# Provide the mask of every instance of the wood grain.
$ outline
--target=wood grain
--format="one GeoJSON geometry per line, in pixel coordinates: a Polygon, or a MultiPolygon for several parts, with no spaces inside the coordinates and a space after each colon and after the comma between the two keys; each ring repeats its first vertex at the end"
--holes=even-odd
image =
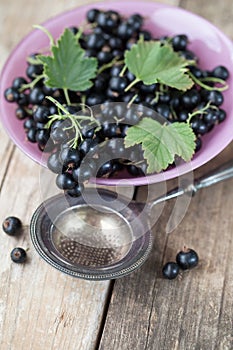
{"type": "MultiPolygon", "coordinates": [[[[99,349],[104,350],[110,349],[161,350],[226,350],[233,349],[233,307],[232,296],[233,290],[232,253],[233,246],[232,237],[233,230],[231,209],[232,203],[232,192],[233,180],[229,181],[204,190],[196,195],[192,200],[183,220],[172,233],[166,235],[166,223],[175,205],[175,200],[167,203],[153,230],[154,234],[154,249],[146,264],[128,278],[116,281],[113,292],[99,349]],[[200,265],[191,271],[181,274],[180,278],[173,281],[164,280],[161,275],[162,265],[168,261],[174,261],[176,254],[185,245],[193,248],[198,252],[200,259],[200,265]]],[[[232,1],[220,2],[219,7],[209,2],[193,1],[181,1],[182,6],[205,17],[217,25],[228,34],[232,36],[231,23],[228,16],[224,10],[229,6],[229,13],[232,8],[232,1]]],[[[199,176],[232,158],[233,145],[230,145],[217,157],[194,172],[195,176],[199,176]]],[[[140,188],[140,198],[147,198],[148,188],[140,188]]],[[[167,187],[175,185],[175,181],[169,181],[167,187]]],[[[153,184],[149,190],[149,194],[153,193],[153,184]]],[[[154,186],[154,195],[156,190],[154,186]]]]}
{"type": "Polygon", "coordinates": [[[233,39],[232,24],[233,8],[233,4],[231,0],[227,0],[221,1],[216,6],[212,2],[199,0],[193,1],[185,0],[181,0],[181,6],[205,18],[219,28],[223,30],[226,35],[233,39]]]}
{"type": "MultiPolygon", "coordinates": [[[[232,297],[233,289],[232,254],[233,244],[232,240],[233,226],[231,211],[233,180],[229,181],[204,190],[196,195],[192,200],[189,208],[182,222],[169,236],[165,230],[167,220],[174,205],[173,201],[166,205],[162,214],[154,228],[154,248],[152,254],[141,270],[124,279],[116,281],[108,312],[100,348],[101,350],[110,349],[144,349],[153,350],[162,349],[166,350],[223,349],[232,349],[232,322],[233,306],[232,297]],[[177,280],[171,281],[164,280],[161,275],[161,270],[164,263],[168,261],[174,261],[176,254],[185,245],[193,248],[198,252],[200,259],[200,265],[193,270],[182,274],[177,280]]],[[[196,175],[203,173],[231,157],[233,146],[230,146],[210,164],[199,170],[196,175]]]]}

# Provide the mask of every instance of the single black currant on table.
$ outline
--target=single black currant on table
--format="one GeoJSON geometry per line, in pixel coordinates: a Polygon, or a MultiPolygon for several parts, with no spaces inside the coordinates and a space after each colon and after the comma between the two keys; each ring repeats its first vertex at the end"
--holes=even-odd
{"type": "Polygon", "coordinates": [[[5,233],[9,235],[17,235],[21,233],[22,225],[22,224],[21,220],[17,217],[13,216],[6,217],[2,224],[2,228],[5,233]]]}
{"type": "Polygon", "coordinates": [[[27,254],[25,250],[24,249],[20,247],[15,247],[17,248],[14,248],[11,252],[10,256],[13,262],[18,263],[23,263],[25,262],[27,258],[27,254]]]}
{"type": "Polygon", "coordinates": [[[168,262],[163,266],[162,271],[163,277],[170,280],[174,279],[178,276],[180,269],[177,263],[175,262],[168,262]]]}
{"type": "Polygon", "coordinates": [[[198,265],[199,259],[198,255],[195,250],[194,250],[190,248],[184,247],[184,249],[178,253],[176,257],[176,261],[180,268],[184,270],[190,269],[198,265]]]}

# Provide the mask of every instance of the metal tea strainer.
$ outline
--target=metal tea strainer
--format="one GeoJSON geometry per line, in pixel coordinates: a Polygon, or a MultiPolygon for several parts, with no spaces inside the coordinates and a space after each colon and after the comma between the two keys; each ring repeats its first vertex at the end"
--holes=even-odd
{"type": "Polygon", "coordinates": [[[98,193],[91,188],[86,188],[81,197],[73,198],[63,194],[55,196],[43,202],[37,209],[33,215],[30,226],[31,239],[37,251],[48,263],[64,273],[77,277],[90,280],[98,280],[113,279],[125,276],[141,266],[147,258],[152,248],[152,238],[150,216],[152,209],[157,205],[169,199],[184,195],[192,195],[199,190],[219,182],[233,177],[233,161],[230,162],[199,179],[195,180],[193,184],[175,189],[147,204],[130,201],[109,190],[99,189],[98,193]]]}

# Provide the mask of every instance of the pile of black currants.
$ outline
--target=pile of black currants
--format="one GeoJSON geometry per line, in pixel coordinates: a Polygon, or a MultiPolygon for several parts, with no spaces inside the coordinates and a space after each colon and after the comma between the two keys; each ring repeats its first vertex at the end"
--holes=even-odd
{"type": "MultiPolygon", "coordinates": [[[[25,76],[16,77],[9,88],[5,89],[5,97],[7,101],[16,103],[17,107],[15,113],[17,118],[22,120],[27,140],[38,145],[39,149],[49,153],[47,164],[49,169],[57,174],[56,183],[59,188],[65,190],[70,196],[79,196],[83,189],[83,185],[92,177],[113,177],[125,171],[133,177],[147,175],[147,165],[140,146],[132,149],[125,149],[123,140],[129,127],[136,124],[144,116],[152,115],[156,112],[160,114],[170,122],[185,122],[192,116],[191,125],[196,137],[196,147],[195,152],[199,151],[202,145],[202,136],[226,119],[226,113],[221,107],[224,100],[223,93],[218,87],[218,81],[224,82],[229,78],[229,73],[226,67],[219,65],[210,71],[199,69],[198,60],[194,52],[188,50],[188,37],[184,34],[176,35],[172,37],[154,38],[150,32],[144,29],[144,18],[139,14],[133,14],[126,18],[115,11],[103,11],[96,9],[90,9],[85,16],[89,28],[81,34],[79,41],[87,57],[96,57],[98,61],[98,75],[93,81],[93,86],[85,91],[69,91],[70,105],[67,105],[63,90],[47,86],[43,79],[38,78],[43,74],[43,65],[32,63],[38,53],[33,53],[29,58],[25,76]],[[121,75],[124,65],[124,52],[128,50],[142,37],[145,41],[150,40],[168,41],[173,49],[190,62],[189,69],[189,74],[195,83],[193,87],[185,92],[158,83],[147,85],[140,82],[125,91],[126,87],[136,78],[128,69],[121,75]],[[80,132],[79,139],[75,140],[76,128],[73,122],[72,116],[80,116],[80,132]],[[65,118],[52,119],[59,111],[65,118]],[[85,116],[90,121],[94,113],[95,119],[90,123],[86,123],[85,116]],[[98,111],[91,111],[93,106],[99,106],[98,111]],[[82,109],[83,102],[89,108],[82,109]]],[[[70,27],[72,33],[78,33],[79,27],[70,27]]]]}

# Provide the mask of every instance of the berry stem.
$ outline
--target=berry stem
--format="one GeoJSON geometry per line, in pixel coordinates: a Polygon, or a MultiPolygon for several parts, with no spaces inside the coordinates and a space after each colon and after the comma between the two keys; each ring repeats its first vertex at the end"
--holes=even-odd
{"type": "Polygon", "coordinates": [[[98,127],[100,126],[98,120],[96,120],[90,107],[86,106],[90,111],[90,116],[82,115],[71,114],[66,108],[66,107],[59,103],[57,100],[50,96],[45,97],[55,104],[58,109],[58,114],[51,115],[49,122],[45,125],[48,129],[54,121],[59,120],[65,120],[68,118],[71,122],[71,126],[70,126],[65,129],[74,129],[75,137],[68,141],[68,142],[73,148],[77,148],[78,142],[79,140],[83,141],[82,131],[82,127],[80,123],[80,122],[85,121],[89,121],[89,125],[92,125],[93,123],[98,127]],[[63,112],[63,114],[60,113],[63,112]]]}
{"type": "Polygon", "coordinates": [[[137,78],[135,79],[126,87],[124,91],[127,92],[129,90],[141,80],[138,78],[137,78]]]}
{"type": "MultiPolygon", "coordinates": [[[[123,77],[127,69],[127,65],[124,65],[124,66],[121,71],[119,75],[121,77],[123,77]]],[[[124,61],[123,62],[124,64],[124,61]]]]}
{"type": "Polygon", "coordinates": [[[205,114],[207,109],[211,107],[213,109],[217,109],[217,107],[216,107],[212,105],[211,106],[211,101],[209,101],[204,107],[200,109],[188,114],[189,116],[187,120],[188,125],[189,124],[191,120],[195,115],[204,114],[205,114]]]}
{"type": "Polygon", "coordinates": [[[67,88],[63,88],[64,93],[67,104],[67,105],[71,105],[70,98],[69,99],[68,89],[67,88]]]}
{"type": "Polygon", "coordinates": [[[213,77],[203,78],[203,80],[201,80],[197,78],[189,71],[188,73],[190,77],[194,82],[195,83],[206,90],[211,91],[215,90],[218,91],[224,91],[228,89],[228,86],[224,80],[217,78],[213,77]],[[220,87],[215,87],[217,86],[212,87],[204,83],[203,81],[209,82],[213,82],[222,84],[224,86],[220,87]]]}
{"type": "Polygon", "coordinates": [[[113,58],[113,60],[108,63],[107,63],[103,65],[98,69],[97,74],[98,75],[104,71],[105,70],[112,67],[112,66],[116,64],[120,64],[124,63],[124,60],[119,60],[119,56],[117,56],[113,58]]]}
{"type": "Polygon", "coordinates": [[[42,79],[46,77],[44,76],[46,75],[43,74],[39,75],[35,76],[35,77],[31,82],[27,84],[23,84],[20,89],[19,91],[21,92],[26,90],[29,89],[33,89],[36,84],[42,79]]]}
{"type": "Polygon", "coordinates": [[[50,45],[51,47],[55,45],[54,39],[49,31],[44,27],[40,25],[34,25],[33,27],[36,29],[38,29],[45,33],[48,37],[50,41],[50,45]]]}
{"type": "Polygon", "coordinates": [[[127,106],[127,108],[130,108],[133,103],[138,96],[138,94],[135,94],[128,103],[127,106]]]}

